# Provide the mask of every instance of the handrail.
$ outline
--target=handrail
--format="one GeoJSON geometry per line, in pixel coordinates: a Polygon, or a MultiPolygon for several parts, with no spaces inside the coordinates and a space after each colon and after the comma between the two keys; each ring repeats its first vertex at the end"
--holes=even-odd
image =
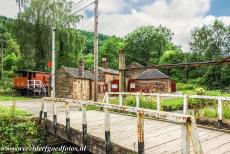
{"type": "MultiPolygon", "coordinates": [[[[182,133],[182,147],[183,153],[190,153],[190,140],[191,140],[195,153],[203,154],[196,126],[196,123],[193,117],[190,115],[160,111],[140,108],[139,106],[135,107],[125,106],[121,104],[117,105],[113,104],[109,104],[109,93],[105,93],[105,103],[99,102],[88,101],[72,99],[60,98],[44,97],[42,103],[42,107],[40,113],[40,119],[43,112],[46,120],[47,118],[47,107],[46,102],[53,102],[53,116],[54,130],[58,129],[57,128],[57,114],[55,106],[56,102],[60,102],[65,103],[66,125],[66,133],[69,133],[70,123],[71,117],[69,113],[69,103],[73,103],[80,104],[82,107],[82,139],[83,144],[87,146],[87,118],[86,114],[87,110],[86,109],[87,105],[94,105],[103,108],[105,113],[105,118],[104,122],[105,130],[105,149],[106,153],[111,153],[110,124],[110,109],[122,112],[127,112],[136,113],[137,117],[137,127],[138,149],[138,154],[144,154],[144,116],[146,116],[166,120],[181,125],[182,133]]],[[[137,94],[137,100],[139,97],[137,94]]]]}
{"type": "Polygon", "coordinates": [[[119,103],[122,103],[122,95],[127,95],[142,96],[156,96],[157,98],[157,110],[160,111],[160,97],[171,97],[184,98],[183,103],[183,113],[186,114],[188,109],[188,104],[189,106],[188,100],[189,98],[200,99],[206,99],[217,100],[218,104],[218,118],[217,116],[218,122],[218,128],[222,128],[223,110],[222,112],[223,105],[223,101],[230,101],[230,97],[217,96],[213,96],[197,95],[178,94],[164,93],[139,93],[121,92],[107,92],[108,95],[119,95],[119,103]]]}
{"type": "Polygon", "coordinates": [[[44,93],[46,93],[46,89],[41,80],[27,80],[27,87],[30,88],[30,87],[42,89],[44,93]]]}

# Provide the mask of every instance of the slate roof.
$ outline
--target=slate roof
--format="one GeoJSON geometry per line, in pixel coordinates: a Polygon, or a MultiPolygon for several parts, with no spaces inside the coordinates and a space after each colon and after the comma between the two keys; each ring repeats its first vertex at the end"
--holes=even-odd
{"type": "MultiPolygon", "coordinates": [[[[80,75],[79,74],[79,69],[77,68],[66,67],[62,66],[61,68],[63,68],[65,72],[75,78],[82,78],[80,75]]],[[[84,76],[83,78],[86,79],[94,80],[94,78],[93,71],[85,70],[84,71],[84,76]]],[[[119,71],[111,69],[106,69],[102,67],[98,67],[98,70],[104,72],[110,73],[113,74],[117,74],[118,76],[119,72],[119,71]]],[[[104,80],[102,76],[100,75],[98,75],[98,80],[104,80]]]]}
{"type": "Polygon", "coordinates": [[[127,67],[128,68],[134,68],[138,67],[142,67],[144,66],[136,62],[134,62],[130,63],[127,67]]]}
{"type": "MultiPolygon", "coordinates": [[[[67,73],[73,77],[77,78],[81,78],[81,76],[79,74],[79,69],[78,68],[74,68],[66,67],[62,66],[62,67],[66,73],[67,73]]],[[[91,71],[85,70],[84,71],[84,79],[89,79],[93,80],[93,73],[91,71]]]]}
{"type": "Polygon", "coordinates": [[[158,79],[169,79],[169,76],[166,75],[160,71],[156,69],[149,69],[145,71],[139,75],[134,78],[134,79],[139,80],[143,80],[158,79]]]}
{"type": "Polygon", "coordinates": [[[108,69],[110,68],[105,68],[98,66],[98,70],[104,72],[108,73],[115,74],[119,75],[119,71],[118,70],[108,69]]]}

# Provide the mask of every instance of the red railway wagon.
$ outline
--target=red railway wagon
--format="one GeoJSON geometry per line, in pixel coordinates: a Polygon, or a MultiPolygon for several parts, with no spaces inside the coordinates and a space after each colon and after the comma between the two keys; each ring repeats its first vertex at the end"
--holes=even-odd
{"type": "Polygon", "coordinates": [[[14,76],[13,79],[13,87],[16,91],[18,93],[22,95],[30,95],[32,92],[35,96],[35,93],[39,93],[39,95],[47,95],[48,92],[49,82],[51,75],[50,73],[46,72],[32,71],[22,70],[20,71],[16,71],[14,76]]]}

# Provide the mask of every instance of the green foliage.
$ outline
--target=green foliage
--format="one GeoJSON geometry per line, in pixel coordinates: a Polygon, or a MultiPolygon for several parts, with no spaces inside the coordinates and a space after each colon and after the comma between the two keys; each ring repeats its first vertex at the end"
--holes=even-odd
{"type": "Polygon", "coordinates": [[[169,43],[170,43],[172,35],[173,35],[170,30],[164,27],[144,26],[139,28],[128,34],[125,38],[125,43],[124,50],[129,58],[127,58],[127,64],[128,64],[134,61],[144,65],[147,65],[148,63],[152,64],[156,64],[159,62],[159,58],[162,56],[165,51],[165,50],[169,50],[171,49],[167,49],[169,43]]]}
{"type": "MultiPolygon", "coordinates": [[[[200,110],[199,112],[199,116],[202,117],[213,118],[217,118],[218,113],[217,108],[218,108],[217,105],[213,105],[213,106],[206,107],[200,110]]],[[[230,107],[229,102],[225,102],[227,103],[223,103],[223,118],[225,119],[229,119],[230,121],[230,107]]]]}
{"type": "MultiPolygon", "coordinates": [[[[221,21],[217,19],[213,23],[209,25],[205,25],[201,28],[195,28],[192,32],[192,38],[191,47],[193,56],[196,61],[206,61],[217,60],[227,56],[230,54],[230,46],[229,44],[230,40],[229,36],[230,32],[230,26],[226,25],[221,21]]],[[[230,86],[229,77],[229,66],[211,66],[206,68],[200,69],[202,73],[198,73],[194,75],[196,77],[203,76],[202,79],[199,84],[204,85],[211,89],[219,89],[223,87],[228,87],[230,86]]]]}
{"type": "Polygon", "coordinates": [[[188,84],[184,83],[177,83],[177,90],[180,91],[194,90],[195,90],[196,86],[197,85],[186,83],[188,84]]]}
{"type": "MultiPolygon", "coordinates": [[[[112,37],[111,37],[104,41],[102,46],[100,47],[99,52],[100,50],[99,54],[100,52],[100,57],[106,57],[108,62],[108,66],[111,68],[116,69],[118,69],[118,65],[119,55],[120,50],[122,50],[124,45],[124,40],[120,38],[114,36],[112,37]]],[[[101,61],[101,58],[100,59],[101,61]]]]}
{"type": "Polygon", "coordinates": [[[84,56],[85,68],[88,69],[92,69],[94,64],[94,59],[93,54],[88,54],[84,56]]]}
{"type": "Polygon", "coordinates": [[[31,98],[21,97],[5,96],[0,96],[0,101],[7,101],[20,100],[31,100],[31,98]]]}
{"type": "Polygon", "coordinates": [[[11,92],[12,90],[13,82],[12,84],[12,79],[8,78],[4,78],[3,80],[0,80],[0,92],[11,92]]]}
{"type": "Polygon", "coordinates": [[[2,107],[0,107],[0,136],[2,140],[0,140],[0,147],[26,147],[37,146],[41,144],[41,140],[37,131],[36,124],[35,126],[35,121],[28,118],[27,117],[29,114],[21,110],[17,109],[14,112],[14,114],[10,113],[12,112],[12,108],[2,107]]]}

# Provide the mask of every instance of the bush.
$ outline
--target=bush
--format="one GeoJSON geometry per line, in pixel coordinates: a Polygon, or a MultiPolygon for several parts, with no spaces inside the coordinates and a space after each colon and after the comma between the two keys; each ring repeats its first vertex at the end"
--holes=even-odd
{"type": "MultiPolygon", "coordinates": [[[[218,109],[217,105],[213,105],[215,106],[207,107],[206,107],[200,110],[200,117],[215,118],[217,118],[218,113],[217,109],[218,111],[218,109]]],[[[229,102],[225,102],[227,103],[223,103],[223,119],[230,119],[230,106],[229,102]]]]}
{"type": "MultiPolygon", "coordinates": [[[[141,96],[140,99],[140,106],[141,108],[150,109],[156,109],[156,100],[152,97],[147,97],[141,96]]],[[[136,97],[134,96],[127,96],[126,98],[125,96],[124,105],[129,106],[136,107],[136,97]]]]}
{"type": "Polygon", "coordinates": [[[4,78],[3,80],[0,80],[0,92],[11,92],[12,90],[12,88],[13,84],[12,79],[8,78],[4,78]]]}
{"type": "Polygon", "coordinates": [[[197,86],[193,84],[183,83],[177,83],[177,88],[180,92],[181,89],[182,91],[185,90],[194,90],[196,87],[197,86]]]}
{"type": "Polygon", "coordinates": [[[4,107],[0,107],[0,139],[1,137],[0,143],[0,147],[26,147],[37,146],[42,144],[42,140],[39,136],[36,125],[35,121],[28,117],[29,114],[21,110],[17,109],[10,108],[4,107]]]}

